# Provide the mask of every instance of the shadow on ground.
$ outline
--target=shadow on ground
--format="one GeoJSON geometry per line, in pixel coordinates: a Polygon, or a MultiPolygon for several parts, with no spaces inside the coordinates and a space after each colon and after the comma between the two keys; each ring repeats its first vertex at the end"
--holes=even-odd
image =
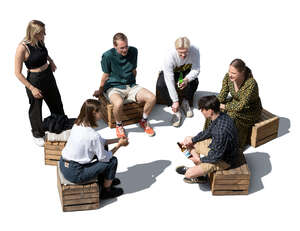
{"type": "Polygon", "coordinates": [[[263,189],[264,188],[262,180],[262,178],[269,174],[272,170],[272,167],[269,154],[262,152],[257,152],[253,153],[245,154],[245,156],[251,175],[250,179],[249,194],[251,194],[259,191],[263,189]]]}
{"type": "Polygon", "coordinates": [[[133,193],[149,188],[152,184],[156,182],[156,178],[171,164],[171,161],[167,160],[157,160],[152,162],[144,164],[138,164],[128,168],[128,170],[124,172],[117,173],[117,177],[122,181],[122,187],[124,190],[125,194],[129,193],[133,193]]]}

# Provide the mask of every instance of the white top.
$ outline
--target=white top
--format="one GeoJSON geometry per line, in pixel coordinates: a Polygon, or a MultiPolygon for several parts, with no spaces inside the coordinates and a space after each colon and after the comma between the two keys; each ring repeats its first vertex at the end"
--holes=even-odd
{"type": "Polygon", "coordinates": [[[187,76],[186,77],[189,81],[189,82],[197,78],[200,72],[200,58],[199,49],[191,44],[187,57],[184,59],[180,58],[174,46],[167,54],[164,61],[163,68],[165,82],[169,92],[170,98],[171,98],[173,102],[175,102],[179,101],[178,99],[178,95],[175,88],[174,71],[175,68],[178,68],[184,65],[192,65],[191,70],[187,76]]]}
{"type": "Polygon", "coordinates": [[[62,158],[68,161],[74,161],[83,164],[90,163],[95,155],[96,155],[100,162],[108,162],[112,156],[112,152],[104,150],[104,145],[106,144],[106,140],[101,137],[99,133],[96,132],[93,128],[89,127],[79,126],[75,124],[74,125],[71,130],[70,136],[67,142],[65,147],[62,151],[62,158]]]}

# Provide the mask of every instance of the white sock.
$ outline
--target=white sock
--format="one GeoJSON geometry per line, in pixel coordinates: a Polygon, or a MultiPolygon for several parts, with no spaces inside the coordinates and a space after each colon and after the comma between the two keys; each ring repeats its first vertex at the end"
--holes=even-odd
{"type": "Polygon", "coordinates": [[[143,113],[143,120],[146,121],[148,119],[148,115],[145,113],[143,113]]]}

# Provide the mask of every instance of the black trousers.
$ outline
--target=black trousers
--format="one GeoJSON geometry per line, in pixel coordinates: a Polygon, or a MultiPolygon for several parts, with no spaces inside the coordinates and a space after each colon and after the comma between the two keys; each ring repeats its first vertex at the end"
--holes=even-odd
{"type": "Polygon", "coordinates": [[[42,121],[42,104],[44,99],[48,106],[51,114],[59,114],[64,115],[64,111],[63,106],[58,88],[54,77],[51,69],[49,64],[49,66],[47,69],[41,72],[28,72],[27,79],[32,85],[40,90],[43,96],[43,99],[35,99],[30,90],[26,88],[27,95],[29,99],[30,106],[29,111],[29,117],[31,125],[32,131],[33,136],[37,138],[45,136],[45,131],[43,130],[42,121]]]}
{"type": "MultiPolygon", "coordinates": [[[[179,89],[177,85],[180,73],[175,71],[174,76],[175,84],[175,88],[177,92],[179,100],[180,105],[184,99],[188,100],[190,106],[192,107],[193,105],[193,98],[196,91],[199,83],[197,78],[194,80],[188,83],[187,87],[186,87],[182,90],[179,89]]],[[[164,105],[171,106],[173,103],[170,97],[168,89],[165,82],[164,75],[163,71],[160,71],[158,79],[156,85],[156,100],[158,104],[162,104],[164,105]]],[[[188,70],[182,73],[184,77],[188,74],[190,70],[188,70]]]]}

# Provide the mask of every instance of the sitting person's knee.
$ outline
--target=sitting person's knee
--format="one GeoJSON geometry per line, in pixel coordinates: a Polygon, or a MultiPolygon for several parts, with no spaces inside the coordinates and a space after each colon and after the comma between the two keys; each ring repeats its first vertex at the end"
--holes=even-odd
{"type": "Polygon", "coordinates": [[[113,105],[113,107],[118,109],[123,107],[123,100],[121,99],[115,99],[111,100],[111,101],[113,105]]]}
{"type": "Polygon", "coordinates": [[[199,175],[195,174],[194,169],[195,168],[190,168],[186,171],[185,176],[185,177],[190,178],[196,177],[199,175]]]}
{"type": "Polygon", "coordinates": [[[155,95],[151,93],[149,97],[149,101],[150,103],[155,104],[156,102],[156,96],[155,95]]]}

